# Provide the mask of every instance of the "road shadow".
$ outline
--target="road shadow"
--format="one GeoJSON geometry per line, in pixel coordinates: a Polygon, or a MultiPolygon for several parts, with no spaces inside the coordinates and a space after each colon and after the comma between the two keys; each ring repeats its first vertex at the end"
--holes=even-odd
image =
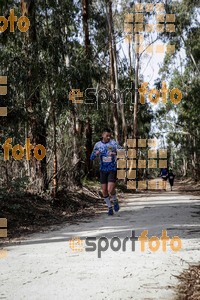
{"type": "Polygon", "coordinates": [[[123,200],[120,211],[112,216],[108,216],[106,210],[102,212],[97,213],[95,218],[91,219],[86,218],[72,225],[65,224],[59,229],[54,231],[37,234],[34,234],[26,240],[21,240],[13,241],[5,245],[6,247],[20,245],[28,245],[54,243],[69,241],[74,237],[79,237],[82,239],[91,236],[98,238],[105,236],[109,239],[116,236],[122,239],[131,236],[131,231],[134,230],[137,237],[139,236],[143,230],[148,230],[148,237],[155,236],[160,237],[164,229],[166,230],[169,237],[178,236],[182,239],[200,239],[200,225],[199,221],[200,215],[200,199],[196,199],[194,196],[186,195],[181,195],[177,192],[173,192],[169,194],[163,193],[161,194],[153,193],[146,195],[125,195],[129,198],[123,200]]]}

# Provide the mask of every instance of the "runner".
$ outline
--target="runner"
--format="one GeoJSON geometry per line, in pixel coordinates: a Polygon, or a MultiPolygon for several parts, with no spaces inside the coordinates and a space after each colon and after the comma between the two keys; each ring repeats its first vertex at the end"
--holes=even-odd
{"type": "Polygon", "coordinates": [[[173,183],[174,185],[174,180],[175,176],[171,167],[169,169],[168,179],[169,177],[169,182],[171,187],[171,191],[172,191],[173,183]]]}
{"type": "Polygon", "coordinates": [[[111,130],[107,128],[105,128],[102,133],[102,140],[96,143],[94,147],[93,151],[90,157],[91,160],[94,160],[98,155],[100,158],[100,180],[102,187],[103,196],[106,203],[108,207],[108,215],[113,215],[113,210],[111,202],[112,200],[114,203],[114,208],[115,212],[119,211],[120,208],[118,202],[115,189],[116,185],[117,171],[117,149],[122,149],[115,140],[111,140],[111,130]]]}
{"type": "Polygon", "coordinates": [[[162,178],[163,182],[163,188],[166,192],[166,186],[168,175],[168,169],[167,168],[163,168],[162,170],[161,168],[161,174],[160,174],[162,178]]]}

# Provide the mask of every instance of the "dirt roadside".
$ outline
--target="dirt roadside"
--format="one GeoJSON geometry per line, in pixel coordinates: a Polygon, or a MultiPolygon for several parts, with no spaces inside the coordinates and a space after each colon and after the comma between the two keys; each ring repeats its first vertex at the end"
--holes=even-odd
{"type": "MultiPolygon", "coordinates": [[[[85,218],[92,218],[97,214],[106,211],[106,208],[103,199],[99,196],[98,191],[100,191],[100,185],[95,182],[94,187],[90,186],[85,186],[81,189],[77,189],[74,191],[65,191],[59,192],[56,199],[44,196],[42,197],[30,194],[23,194],[17,197],[12,194],[2,195],[0,192],[0,218],[7,218],[9,223],[8,228],[8,237],[3,239],[0,238],[0,244],[7,242],[20,237],[22,238],[32,233],[49,231],[57,229],[65,223],[74,224],[85,218]]],[[[183,181],[179,180],[175,182],[175,189],[182,194],[200,195],[200,184],[195,184],[192,180],[188,179],[183,181]]],[[[118,190],[120,201],[124,201],[125,196],[127,192],[135,194],[135,191],[127,191],[125,185],[121,184],[118,190]]],[[[156,191],[141,191],[137,191],[137,195],[150,194],[156,191]]],[[[161,191],[157,191],[158,194],[161,191]]]]}
{"type": "MultiPolygon", "coordinates": [[[[13,292],[15,292],[15,299],[34,299],[34,291],[37,290],[37,299],[71,299],[75,300],[81,297],[85,299],[110,299],[114,300],[127,299],[151,299],[174,300],[176,296],[175,289],[179,282],[181,276],[190,265],[197,264],[200,260],[199,225],[200,199],[199,195],[193,195],[180,189],[186,186],[186,182],[176,182],[174,191],[141,191],[137,193],[123,193],[123,199],[120,198],[121,208],[120,212],[111,217],[107,216],[105,206],[100,199],[96,198],[98,208],[94,212],[95,218],[88,217],[60,225],[55,229],[28,235],[15,244],[5,245],[8,254],[7,258],[0,260],[1,267],[3,271],[1,275],[2,281],[1,296],[7,299],[13,299],[13,292]],[[79,236],[84,240],[85,236],[107,237],[110,241],[113,236],[117,236],[122,240],[125,236],[129,236],[132,228],[138,236],[143,230],[149,230],[148,236],[161,236],[162,229],[166,229],[169,237],[178,236],[183,240],[183,248],[176,254],[168,248],[166,253],[159,251],[153,253],[149,250],[147,245],[144,254],[139,250],[139,242],[136,242],[136,249],[134,253],[129,249],[125,252],[114,252],[110,249],[102,254],[101,258],[97,258],[97,252],[85,252],[77,253],[69,249],[68,242],[73,236],[79,236]]],[[[189,281],[190,285],[186,290],[195,290],[194,282],[189,281]]],[[[184,295],[181,290],[180,299],[194,299],[184,295]]],[[[192,189],[189,182],[188,188],[192,189]]],[[[91,208],[91,204],[87,208],[91,208]]]]}

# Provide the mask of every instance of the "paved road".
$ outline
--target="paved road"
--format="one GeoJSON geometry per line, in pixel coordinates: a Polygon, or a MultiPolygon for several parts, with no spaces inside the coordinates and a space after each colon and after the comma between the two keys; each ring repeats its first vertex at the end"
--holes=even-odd
{"type": "MultiPolygon", "coordinates": [[[[184,269],[188,267],[188,263],[198,263],[200,259],[200,225],[199,221],[200,211],[200,196],[182,195],[175,191],[149,194],[126,195],[120,211],[113,216],[109,217],[104,213],[97,214],[95,218],[90,220],[86,219],[79,224],[71,225],[67,224],[58,230],[35,234],[23,240],[17,245],[10,245],[5,248],[8,254],[6,258],[0,258],[0,299],[20,300],[25,299],[43,300],[68,299],[75,300],[84,299],[107,299],[111,300],[128,299],[152,299],[167,300],[174,299],[175,295],[172,287],[178,282],[175,276],[184,269]],[[148,243],[145,243],[145,251],[141,252],[141,241],[135,241],[135,252],[132,248],[133,242],[127,241],[125,250],[113,251],[110,246],[111,239],[115,236],[120,238],[121,242],[126,237],[131,237],[131,230],[135,230],[136,236],[140,235],[143,230],[148,230],[148,237],[156,236],[160,237],[165,228],[169,237],[178,236],[182,239],[182,248],[177,252],[173,252],[168,242],[166,252],[163,252],[161,247],[155,252],[150,251],[148,243]],[[101,252],[101,259],[98,250],[91,252],[85,251],[85,237],[96,237],[96,246],[99,251],[101,244],[103,248],[106,242],[99,240],[103,235],[108,238],[109,247],[107,251],[101,252]],[[70,248],[69,240],[79,236],[83,241],[82,251],[74,251],[70,248]]],[[[112,247],[119,245],[116,240],[112,247]]],[[[76,247],[81,249],[81,245],[75,244],[76,247]]]]}

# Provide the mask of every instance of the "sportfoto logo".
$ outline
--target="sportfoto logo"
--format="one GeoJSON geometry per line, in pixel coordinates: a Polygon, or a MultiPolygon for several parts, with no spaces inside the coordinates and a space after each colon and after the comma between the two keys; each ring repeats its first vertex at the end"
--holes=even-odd
{"type": "MultiPolygon", "coordinates": [[[[69,93],[69,101],[72,101],[73,104],[85,104],[92,105],[96,103],[98,107],[98,105],[104,104],[109,101],[116,103],[120,101],[125,104],[128,98],[130,99],[132,104],[134,104],[132,87],[131,89],[127,88],[121,92],[118,88],[111,91],[105,88],[103,88],[97,91],[93,88],[89,88],[85,90],[85,93],[81,92],[80,89],[72,89],[69,93]]],[[[166,82],[162,82],[162,87],[160,91],[155,88],[148,90],[148,82],[143,82],[138,90],[139,94],[139,101],[143,106],[146,102],[147,98],[150,102],[150,103],[154,105],[158,103],[161,97],[163,105],[167,103],[167,97],[168,93],[171,102],[176,105],[180,103],[182,99],[182,92],[178,88],[174,88],[170,91],[167,87],[166,82]]]]}
{"type": "MultiPolygon", "coordinates": [[[[5,95],[7,95],[7,76],[0,76],[0,96],[5,95]]],[[[3,116],[7,116],[7,107],[0,107],[0,117],[3,116]]]]}
{"type": "Polygon", "coordinates": [[[144,44],[144,41],[148,33],[161,33],[166,32],[171,33],[175,32],[175,18],[176,20],[175,14],[166,14],[165,7],[163,3],[151,4],[153,3],[144,3],[140,4],[135,4],[133,12],[125,15],[124,26],[124,31],[126,34],[125,38],[125,42],[130,43],[132,42],[134,37],[134,42],[135,49],[136,53],[143,54],[141,53],[151,54],[154,52],[157,54],[165,53],[171,54],[175,53],[175,45],[170,44],[166,46],[166,49],[164,44],[156,44],[155,46],[147,43],[144,44]],[[150,14],[151,23],[145,24],[145,14],[150,14]],[[133,37],[133,31],[135,35],[133,37]]]}
{"type": "Polygon", "coordinates": [[[150,238],[147,237],[148,233],[148,230],[144,230],[139,237],[135,237],[135,231],[132,229],[130,237],[126,237],[122,240],[118,237],[112,237],[109,244],[109,238],[103,237],[98,238],[96,237],[86,237],[85,242],[86,247],[84,247],[84,241],[77,237],[76,237],[69,241],[69,246],[72,251],[77,252],[81,252],[84,250],[87,252],[93,252],[97,251],[98,258],[101,258],[102,252],[106,252],[110,247],[112,251],[116,252],[120,250],[121,248],[124,253],[126,250],[126,245],[129,240],[131,241],[132,251],[135,251],[135,241],[140,241],[140,248],[141,252],[144,252],[146,248],[144,243],[148,242],[148,248],[153,252],[158,251],[162,246],[162,251],[166,253],[167,246],[167,242],[169,242],[171,250],[175,252],[179,251],[182,247],[182,241],[178,236],[174,236],[171,240],[167,234],[167,230],[162,230],[162,235],[160,238],[153,236],[150,238]]]}
{"type": "Polygon", "coordinates": [[[2,146],[2,147],[4,150],[4,160],[9,160],[9,155],[11,150],[12,151],[12,155],[15,160],[20,160],[23,158],[24,154],[24,150],[26,150],[26,160],[30,160],[31,156],[30,152],[32,149],[34,153],[34,157],[38,160],[42,160],[46,155],[46,150],[44,146],[40,144],[33,146],[30,142],[30,138],[27,138],[24,147],[18,144],[13,147],[12,148],[11,142],[12,144],[12,138],[8,138],[2,146]]]}
{"type": "Polygon", "coordinates": [[[0,218],[0,238],[8,237],[7,236],[7,219],[5,218],[0,218]]]}
{"type": "Polygon", "coordinates": [[[10,11],[10,15],[7,20],[4,16],[0,16],[0,23],[4,23],[2,24],[4,25],[0,26],[0,32],[3,32],[7,30],[8,26],[8,22],[10,22],[10,32],[15,32],[14,25],[15,27],[15,22],[17,22],[18,29],[22,32],[27,32],[30,26],[30,22],[28,18],[26,16],[22,16],[18,19],[16,15],[15,17],[14,10],[15,9],[11,9],[10,11]]]}
{"type": "Polygon", "coordinates": [[[159,180],[154,180],[150,181],[146,180],[138,180],[138,173],[139,169],[145,170],[146,169],[150,170],[159,168],[159,169],[163,168],[167,168],[167,149],[156,149],[157,145],[157,139],[152,139],[144,139],[127,139],[126,144],[126,150],[120,150],[122,149],[117,150],[117,178],[123,180],[126,178],[128,179],[127,184],[127,189],[148,189],[163,189],[163,182],[159,180]],[[141,152],[143,151],[142,155],[139,158],[136,151],[139,147],[141,152]],[[149,158],[145,160],[145,156],[149,158]],[[149,148],[147,148],[147,142],[149,148]]]}
{"type": "MultiPolygon", "coordinates": [[[[7,219],[5,218],[0,218],[0,238],[6,238],[7,236],[7,219]]],[[[0,250],[0,259],[7,257],[7,250],[1,249],[0,250]]]]}

